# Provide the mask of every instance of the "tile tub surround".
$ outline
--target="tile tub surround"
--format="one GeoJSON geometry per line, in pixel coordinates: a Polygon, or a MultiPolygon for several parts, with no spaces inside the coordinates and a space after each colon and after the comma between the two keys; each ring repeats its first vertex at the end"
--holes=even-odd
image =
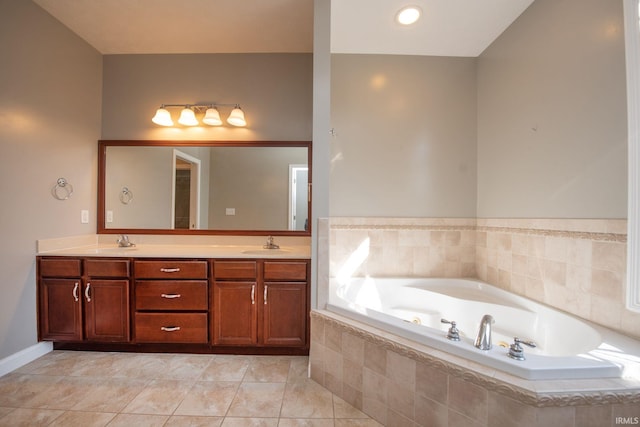
{"type": "Polygon", "coordinates": [[[290,427],[298,426],[337,427],[380,427],[380,425],[307,377],[308,357],[157,354],[54,351],[0,378],[0,426],[147,426],[241,426],[290,427]]]}
{"type": "Polygon", "coordinates": [[[330,312],[320,310],[312,312],[310,365],[312,378],[338,396],[386,426],[485,426],[489,427],[604,426],[614,425],[617,417],[640,417],[640,379],[573,380],[569,381],[528,381],[396,336],[330,312]]]}
{"type": "Polygon", "coordinates": [[[339,275],[359,246],[367,241],[368,257],[349,273],[353,276],[399,277],[465,277],[476,278],[514,293],[551,306],[630,336],[640,339],[640,314],[625,309],[626,255],[626,220],[552,219],[367,218],[332,218],[319,220],[319,271],[326,273],[318,279],[319,308],[325,301],[329,278],[339,275]]]}

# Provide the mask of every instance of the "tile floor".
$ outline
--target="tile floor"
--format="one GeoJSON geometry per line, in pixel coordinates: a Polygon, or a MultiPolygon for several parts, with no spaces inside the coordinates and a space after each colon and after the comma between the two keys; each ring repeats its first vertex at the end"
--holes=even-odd
{"type": "Polygon", "coordinates": [[[0,426],[110,426],[208,426],[241,427],[247,426],[284,427],[306,426],[313,427],[367,427],[380,425],[307,377],[308,357],[117,353],[54,351],[0,378],[0,426]]]}

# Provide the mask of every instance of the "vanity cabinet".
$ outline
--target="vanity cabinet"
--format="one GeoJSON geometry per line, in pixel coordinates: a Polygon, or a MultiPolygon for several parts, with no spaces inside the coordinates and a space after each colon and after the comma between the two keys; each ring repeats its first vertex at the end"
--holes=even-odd
{"type": "Polygon", "coordinates": [[[210,258],[203,259],[126,257],[58,256],[37,256],[38,334],[40,340],[56,341],[56,348],[90,350],[180,351],[265,354],[309,354],[309,281],[310,263],[308,259],[210,258]]]}
{"type": "Polygon", "coordinates": [[[135,342],[140,343],[208,343],[208,265],[206,260],[134,260],[135,284],[135,342]]]}
{"type": "Polygon", "coordinates": [[[265,260],[247,261],[221,261],[213,260],[212,265],[213,284],[212,303],[212,344],[217,345],[291,347],[306,347],[308,342],[307,332],[309,307],[308,306],[308,261],[269,261],[265,260]]]}
{"type": "Polygon", "coordinates": [[[39,336],[41,340],[66,341],[127,342],[130,338],[129,293],[129,260],[108,259],[48,258],[43,257],[38,259],[38,292],[39,336]]]}

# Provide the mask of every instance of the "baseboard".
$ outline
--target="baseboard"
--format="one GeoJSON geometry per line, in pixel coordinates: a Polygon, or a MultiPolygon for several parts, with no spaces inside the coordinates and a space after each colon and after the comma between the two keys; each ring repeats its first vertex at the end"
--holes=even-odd
{"type": "Polygon", "coordinates": [[[52,351],[53,349],[53,342],[39,342],[39,343],[13,354],[0,360],[0,377],[1,377],[15,370],[40,357],[52,351]]]}

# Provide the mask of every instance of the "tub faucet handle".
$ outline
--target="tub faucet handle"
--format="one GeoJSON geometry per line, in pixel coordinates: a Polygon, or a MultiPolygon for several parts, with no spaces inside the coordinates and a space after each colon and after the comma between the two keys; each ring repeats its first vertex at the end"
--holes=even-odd
{"type": "Polygon", "coordinates": [[[535,342],[522,340],[518,337],[514,337],[514,343],[510,345],[509,349],[508,356],[516,360],[525,360],[524,351],[520,344],[524,344],[535,349],[536,346],[535,342]]]}
{"type": "Polygon", "coordinates": [[[456,326],[456,322],[454,321],[450,321],[443,318],[442,317],[441,322],[441,323],[450,324],[451,326],[448,331],[446,336],[449,340],[456,341],[460,341],[459,331],[456,326]]]}

